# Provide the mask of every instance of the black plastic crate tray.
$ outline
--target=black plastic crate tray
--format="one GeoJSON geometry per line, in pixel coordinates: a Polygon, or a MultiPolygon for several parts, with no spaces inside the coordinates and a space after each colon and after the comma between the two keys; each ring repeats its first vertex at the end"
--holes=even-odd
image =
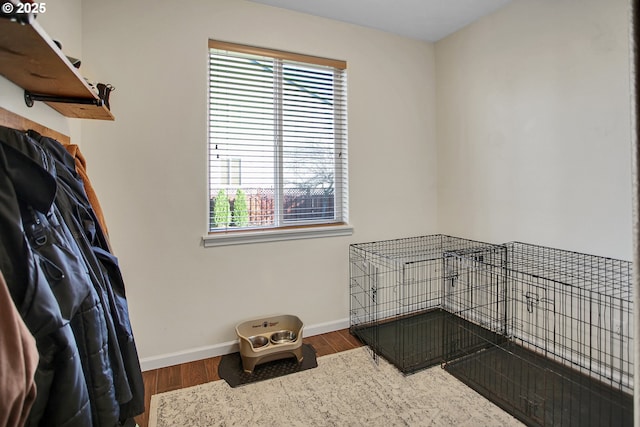
{"type": "Polygon", "coordinates": [[[396,318],[390,320],[364,326],[352,327],[351,332],[376,353],[398,368],[402,373],[409,374],[439,364],[451,359],[473,352],[504,340],[502,336],[441,309],[433,309],[415,314],[396,318]]]}
{"type": "Polygon", "coordinates": [[[446,364],[445,369],[454,376],[528,425],[535,426],[566,426],[587,427],[605,426],[620,427],[633,425],[633,398],[619,388],[613,387],[516,344],[511,342],[491,346],[472,354],[446,364]]]}

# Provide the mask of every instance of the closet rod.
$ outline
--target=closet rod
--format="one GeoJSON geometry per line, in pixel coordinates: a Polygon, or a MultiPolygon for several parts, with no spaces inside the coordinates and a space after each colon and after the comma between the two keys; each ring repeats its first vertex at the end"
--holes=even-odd
{"type": "Polygon", "coordinates": [[[92,98],[79,98],[58,96],[52,95],[36,94],[25,90],[24,95],[25,103],[28,107],[32,107],[34,105],[34,101],[38,101],[60,103],[82,104],[93,105],[100,107],[103,105],[104,101],[98,97],[98,99],[92,98]]]}

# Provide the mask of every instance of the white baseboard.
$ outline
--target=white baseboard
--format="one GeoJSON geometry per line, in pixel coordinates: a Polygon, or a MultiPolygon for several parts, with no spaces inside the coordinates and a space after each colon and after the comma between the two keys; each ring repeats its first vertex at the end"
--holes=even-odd
{"type": "Polygon", "coordinates": [[[308,337],[318,335],[343,329],[349,328],[349,318],[338,320],[304,327],[304,331],[303,335],[308,337]]]}
{"type": "MultiPolygon", "coordinates": [[[[208,358],[233,353],[238,351],[238,344],[237,340],[233,340],[208,346],[199,347],[177,352],[139,359],[142,371],[146,371],[208,358]]],[[[348,328],[349,326],[349,318],[328,322],[307,326],[303,328],[303,337],[309,337],[348,328]]]]}

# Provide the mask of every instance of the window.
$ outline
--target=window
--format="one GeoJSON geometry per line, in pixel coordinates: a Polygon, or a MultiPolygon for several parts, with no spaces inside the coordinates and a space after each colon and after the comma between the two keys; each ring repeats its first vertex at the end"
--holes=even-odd
{"type": "Polygon", "coordinates": [[[346,224],[348,218],[346,90],[346,66],[344,62],[216,41],[209,41],[209,231],[211,236],[223,231],[247,230],[262,231],[292,227],[346,224]]]}

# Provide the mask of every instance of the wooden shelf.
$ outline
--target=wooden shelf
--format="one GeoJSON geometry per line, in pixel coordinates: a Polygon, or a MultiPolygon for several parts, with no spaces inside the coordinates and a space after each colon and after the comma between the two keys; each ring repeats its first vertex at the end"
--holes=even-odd
{"type": "MultiPolygon", "coordinates": [[[[83,78],[37,22],[32,15],[28,24],[23,24],[4,18],[0,18],[0,74],[17,85],[32,93],[70,98],[92,99],[99,100],[98,96],[88,85],[83,78]]],[[[108,120],[114,120],[113,114],[104,106],[46,101],[47,104],[66,117],[108,120]]]]}

